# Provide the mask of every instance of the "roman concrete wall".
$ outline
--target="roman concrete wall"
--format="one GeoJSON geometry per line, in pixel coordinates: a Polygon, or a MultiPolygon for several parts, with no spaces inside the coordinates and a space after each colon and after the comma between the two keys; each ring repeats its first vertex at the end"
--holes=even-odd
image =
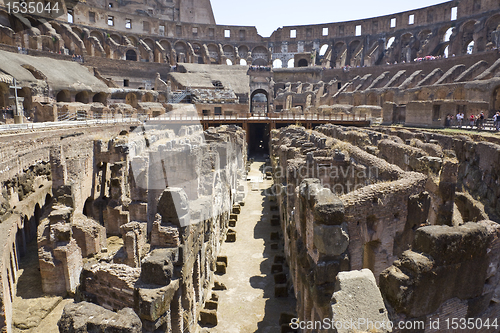
{"type": "MultiPolygon", "coordinates": [[[[489,308],[487,302],[493,298],[498,284],[495,274],[484,268],[496,261],[489,253],[496,253],[497,224],[492,221],[476,223],[484,219],[496,219],[496,215],[491,209],[486,213],[482,206],[462,188],[464,155],[460,143],[465,138],[441,136],[437,139],[430,139],[431,133],[396,130],[382,133],[365,129],[359,130],[324,124],[313,131],[294,126],[273,131],[271,138],[271,158],[275,181],[273,191],[279,205],[286,255],[297,299],[297,311],[301,320],[319,320],[331,316],[330,300],[338,282],[336,277],[339,272],[369,268],[375,275],[377,281],[383,281],[382,294],[398,314],[390,320],[414,319],[422,315],[443,320],[453,314],[472,313],[484,319],[499,310],[494,306],[489,308]],[[477,254],[473,262],[482,263],[480,277],[470,273],[463,278],[477,279],[467,284],[474,290],[466,295],[457,291],[463,288],[458,286],[436,299],[432,308],[424,308],[425,300],[405,303],[399,293],[406,284],[396,276],[393,266],[398,267],[408,275],[408,280],[424,289],[414,295],[439,295],[414,282],[420,279],[403,268],[410,257],[430,253],[430,249],[417,247],[426,239],[426,246],[438,246],[441,236],[419,237],[433,227],[443,237],[449,237],[466,230],[482,230],[470,232],[471,241],[483,243],[486,251],[477,254]],[[467,301],[457,304],[455,297],[467,301]],[[481,296],[481,303],[473,303],[481,296]],[[406,305],[404,311],[398,304],[406,305]]],[[[478,174],[488,174],[492,169],[484,157],[478,174]]],[[[483,144],[493,159],[498,155],[490,149],[495,145],[491,143],[484,144],[470,140],[468,144],[483,144]]],[[[452,271],[440,270],[439,279],[446,281],[451,278],[452,271]]],[[[452,256],[457,255],[451,247],[447,247],[446,254],[452,256]]],[[[433,255],[439,257],[439,249],[433,255]]]]}
{"type": "Polygon", "coordinates": [[[3,193],[1,203],[2,210],[0,215],[3,236],[0,261],[2,300],[2,326],[11,332],[12,296],[15,292],[15,287],[19,260],[26,254],[26,244],[36,238],[38,226],[50,206],[50,201],[54,194],[52,185],[54,174],[51,165],[51,151],[55,146],[65,150],[65,163],[71,169],[66,174],[66,181],[74,184],[73,201],[77,209],[82,212],[86,198],[90,195],[92,170],[92,150],[88,149],[95,137],[104,136],[111,132],[119,133],[123,129],[131,126],[116,125],[106,126],[90,128],[86,126],[80,126],[66,129],[38,130],[6,134],[0,138],[3,161],[3,171],[1,175],[3,193]]]}
{"type": "Polygon", "coordinates": [[[135,132],[125,133],[109,141],[95,141],[93,150],[94,169],[92,194],[88,200],[89,214],[104,225],[106,234],[121,236],[124,242],[123,248],[106,261],[83,266],[79,298],[113,310],[132,308],[140,317],[145,331],[152,332],[160,328],[165,331],[180,332],[193,329],[197,324],[199,314],[210,291],[220,245],[225,240],[232,206],[244,200],[242,184],[245,180],[246,148],[244,131],[234,126],[225,126],[203,132],[200,126],[185,126],[173,129],[146,126],[135,132]]]}

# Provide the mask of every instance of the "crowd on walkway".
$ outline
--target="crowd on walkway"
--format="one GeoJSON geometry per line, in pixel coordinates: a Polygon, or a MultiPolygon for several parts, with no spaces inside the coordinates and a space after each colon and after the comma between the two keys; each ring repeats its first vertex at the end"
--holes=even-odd
{"type": "Polygon", "coordinates": [[[78,55],[73,54],[72,57],[72,61],[74,61],[82,63],[84,62],[84,60],[82,56],[78,54],[78,55]]]}
{"type": "MultiPolygon", "coordinates": [[[[449,127],[454,126],[459,128],[485,130],[486,118],[483,111],[476,115],[472,114],[466,118],[463,112],[459,112],[456,116],[449,114],[446,116],[445,123],[445,127],[449,127]]],[[[500,131],[500,111],[497,111],[492,119],[495,131],[500,131]]]]}
{"type": "Polygon", "coordinates": [[[257,66],[253,65],[249,67],[250,70],[255,71],[265,71],[269,72],[271,71],[271,67],[267,66],[257,66]]]}

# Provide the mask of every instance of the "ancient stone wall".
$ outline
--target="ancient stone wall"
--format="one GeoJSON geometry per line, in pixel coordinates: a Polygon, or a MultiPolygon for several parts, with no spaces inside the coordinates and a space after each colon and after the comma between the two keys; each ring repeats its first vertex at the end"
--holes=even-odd
{"type": "Polygon", "coordinates": [[[94,145],[94,185],[88,206],[90,214],[103,223],[107,234],[121,236],[123,240],[123,247],[105,260],[84,265],[77,298],[92,302],[111,310],[131,308],[140,316],[145,332],[152,332],[160,328],[165,331],[180,332],[193,329],[210,290],[221,243],[225,238],[233,205],[243,200],[242,183],[245,179],[246,153],[245,133],[235,126],[225,126],[203,132],[200,126],[185,126],[174,129],[147,125],[129,133],[125,133],[107,142],[97,140],[94,145]]]}
{"type": "MultiPolygon", "coordinates": [[[[382,294],[390,304],[391,320],[416,319],[423,317],[444,319],[461,313],[486,318],[499,309],[487,307],[498,286],[495,269],[487,271],[486,267],[495,267],[496,243],[498,224],[491,221],[476,223],[482,219],[490,217],[460,184],[463,155],[456,150],[464,138],[441,136],[430,140],[431,134],[401,130],[376,132],[368,129],[357,130],[330,125],[321,125],[313,131],[294,126],[271,132],[271,157],[275,181],[274,191],[279,205],[286,255],[298,302],[297,312],[301,320],[320,320],[332,315],[330,304],[339,272],[369,268],[381,282],[382,294]],[[430,274],[446,284],[453,274],[445,268],[432,268],[432,274],[418,264],[404,264],[416,255],[410,255],[410,251],[432,257],[431,248],[437,259],[446,254],[464,269],[463,280],[473,292],[466,294],[463,286],[450,287],[450,293],[428,290],[416,274],[430,274]],[[402,281],[392,266],[416,271],[406,274],[407,280],[402,281]],[[422,295],[403,297],[400,291],[414,284],[423,289],[410,291],[408,295],[422,295]],[[440,236],[424,237],[426,230],[436,230],[440,236]],[[448,238],[470,243],[451,246],[448,238]],[[474,251],[472,255],[464,255],[464,264],[460,259],[464,251],[474,251]],[[427,297],[426,299],[411,301],[412,297],[427,297]],[[476,242],[483,245],[484,251],[475,246],[476,242]],[[455,298],[462,300],[461,304],[455,303],[455,298]],[[466,266],[478,264],[476,268],[466,266]],[[460,233],[469,235],[461,238],[460,233]]],[[[438,266],[455,267],[449,259],[442,264],[428,263],[429,268],[438,266]]],[[[486,173],[492,170],[483,162],[480,173],[486,173]]],[[[471,144],[483,144],[469,139],[471,144]]]]}
{"type": "MultiPolygon", "coordinates": [[[[2,190],[0,218],[3,238],[0,253],[0,268],[2,300],[2,317],[0,326],[11,332],[12,296],[15,292],[19,262],[26,253],[28,243],[36,239],[38,227],[50,207],[52,197],[58,194],[65,203],[74,205],[78,211],[82,211],[91,188],[92,162],[92,153],[91,144],[96,137],[118,133],[125,128],[129,129],[130,125],[106,125],[96,127],[78,126],[64,129],[36,130],[6,133],[0,137],[0,153],[2,157],[2,171],[1,175],[2,190]],[[53,186],[54,177],[58,187],[68,190],[57,193],[53,186]],[[66,152],[62,157],[61,151],[66,152]]],[[[57,281],[57,288],[63,287],[64,291],[59,290],[55,293],[66,293],[66,285],[71,291],[78,283],[79,277],[71,273],[76,267],[49,267],[49,271],[60,269],[62,279],[57,281]]],[[[61,246],[58,253],[50,252],[50,256],[57,256],[61,258],[68,258],[78,266],[78,254],[76,258],[70,255],[82,251],[72,242],[61,246]]],[[[90,253],[101,248],[88,239],[84,253],[90,253]]],[[[60,236],[63,242],[68,230],[61,230],[60,236]]],[[[78,237],[77,242],[80,247],[82,242],[78,237]]],[[[76,228],[85,229],[81,226],[76,228]]]]}

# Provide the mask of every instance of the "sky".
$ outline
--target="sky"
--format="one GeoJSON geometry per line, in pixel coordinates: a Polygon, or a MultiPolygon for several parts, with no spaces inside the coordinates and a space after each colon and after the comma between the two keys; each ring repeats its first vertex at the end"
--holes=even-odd
{"type": "Polygon", "coordinates": [[[275,29],[285,26],[291,26],[348,21],[386,15],[420,8],[446,2],[437,0],[420,0],[416,1],[402,0],[385,0],[381,1],[369,0],[309,0],[254,0],[250,1],[232,0],[211,0],[212,7],[215,18],[217,24],[224,25],[255,26],[262,37],[269,37],[275,29]]]}

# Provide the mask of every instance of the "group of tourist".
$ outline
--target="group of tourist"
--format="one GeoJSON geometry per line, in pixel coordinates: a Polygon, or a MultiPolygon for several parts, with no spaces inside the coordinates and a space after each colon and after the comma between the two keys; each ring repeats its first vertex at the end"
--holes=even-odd
{"type": "Polygon", "coordinates": [[[28,54],[28,50],[23,47],[22,49],[19,45],[18,47],[18,53],[21,54],[28,54]]]}
{"type": "Polygon", "coordinates": [[[83,63],[84,61],[83,57],[81,55],[77,55],[73,54],[72,57],[72,61],[74,61],[78,62],[83,63]]]}
{"type": "MultiPolygon", "coordinates": [[[[447,115],[445,121],[445,127],[450,127],[454,122],[454,125],[460,128],[464,126],[471,129],[475,127],[478,130],[484,129],[485,122],[486,118],[483,111],[476,115],[472,114],[466,119],[463,112],[459,112],[455,117],[450,114],[447,115]]],[[[498,111],[493,117],[494,124],[496,131],[500,131],[500,111],[498,111]]]]}
{"type": "MultiPolygon", "coordinates": [[[[415,58],[414,61],[415,62],[421,62],[425,61],[438,60],[446,57],[441,56],[435,56],[427,55],[429,56],[415,58]]],[[[454,54],[451,56],[455,56],[454,54]]]]}
{"type": "Polygon", "coordinates": [[[255,71],[265,71],[269,72],[271,71],[271,67],[267,66],[260,66],[252,65],[251,67],[250,65],[250,70],[255,71]]]}

